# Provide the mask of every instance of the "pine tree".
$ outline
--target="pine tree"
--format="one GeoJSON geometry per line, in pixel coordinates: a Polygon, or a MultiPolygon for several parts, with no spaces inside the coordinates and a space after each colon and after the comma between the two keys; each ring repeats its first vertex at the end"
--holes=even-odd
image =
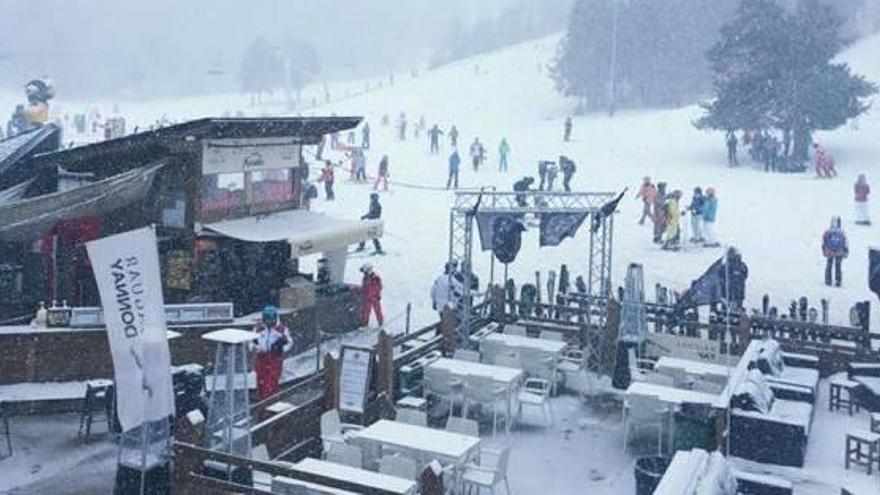
{"type": "Polygon", "coordinates": [[[577,0],[572,8],[569,27],[558,49],[556,59],[551,69],[558,90],[564,95],[578,98],[580,110],[586,107],[596,107],[605,102],[607,97],[606,82],[610,65],[613,9],[611,3],[606,0],[577,0]]]}
{"type": "Polygon", "coordinates": [[[795,12],[790,15],[773,0],[742,0],[735,18],[721,29],[722,39],[707,53],[714,73],[714,101],[703,104],[706,114],[695,123],[699,128],[725,131],[776,128],[794,139],[791,156],[798,161],[805,161],[813,131],[835,129],[866,111],[869,106],[864,100],[877,92],[877,88],[862,77],[853,75],[846,64],[832,63],[833,58],[846,46],[839,33],[842,22],[832,8],[816,0],[801,0],[795,12]]]}

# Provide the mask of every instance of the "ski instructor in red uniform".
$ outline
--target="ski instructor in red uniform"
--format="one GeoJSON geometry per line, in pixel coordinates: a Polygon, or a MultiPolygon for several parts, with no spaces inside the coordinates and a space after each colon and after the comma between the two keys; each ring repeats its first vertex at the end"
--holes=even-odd
{"type": "Polygon", "coordinates": [[[279,384],[283,369],[284,354],[291,349],[293,343],[288,328],[279,321],[278,312],[275,306],[269,305],[262,310],[262,319],[256,326],[254,330],[257,334],[257,338],[253,346],[255,353],[255,368],[257,379],[258,397],[263,400],[273,395],[279,391],[279,384]]]}
{"type": "Polygon", "coordinates": [[[371,313],[375,313],[379,328],[383,326],[384,320],[381,304],[382,281],[380,277],[374,272],[373,267],[370,263],[365,263],[360,269],[363,275],[361,290],[362,295],[361,310],[361,317],[363,326],[368,328],[371,313]]]}

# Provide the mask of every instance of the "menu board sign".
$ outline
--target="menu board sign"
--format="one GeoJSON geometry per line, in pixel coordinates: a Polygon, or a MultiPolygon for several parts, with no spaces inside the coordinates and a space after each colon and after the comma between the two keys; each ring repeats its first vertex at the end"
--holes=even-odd
{"type": "Polygon", "coordinates": [[[356,413],[363,413],[366,402],[372,365],[372,349],[347,346],[343,346],[341,356],[341,364],[339,395],[339,406],[340,410],[356,413]]]}

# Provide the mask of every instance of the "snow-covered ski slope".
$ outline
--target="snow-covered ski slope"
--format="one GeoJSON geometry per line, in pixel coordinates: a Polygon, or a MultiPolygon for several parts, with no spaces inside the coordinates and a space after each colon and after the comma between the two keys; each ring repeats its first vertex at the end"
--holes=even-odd
{"type": "MultiPolygon", "coordinates": [[[[880,243],[876,227],[853,226],[852,185],[858,173],[865,173],[880,191],[880,119],[874,110],[855,125],[815,137],[835,155],[841,177],[831,181],[815,179],[811,174],[767,174],[750,162],[743,150],[739,155],[744,167],[727,168],[723,134],[697,131],[691,124],[701,112],[697,106],[668,110],[624,111],[611,118],[603,113],[574,118],[573,141],[565,144],[562,139],[563,121],[574,105],[556,93],[546,68],[555,53],[558,36],[520,45],[428,72],[417,78],[402,78],[394,87],[319,109],[317,113],[357,114],[366,116],[374,131],[369,171],[383,152],[390,156],[392,179],[431,186],[445,186],[449,142],[439,157],[427,154],[427,139],[398,141],[392,128],[379,128],[380,115],[389,114],[393,124],[402,110],[411,122],[423,114],[429,126],[437,121],[445,130],[453,123],[460,129],[459,148],[462,152],[461,187],[493,186],[509,191],[513,181],[524,175],[536,175],[537,160],[565,154],[575,159],[579,168],[573,182],[576,190],[619,191],[629,186],[629,192],[615,220],[614,283],[619,285],[630,261],[644,264],[649,289],[657,281],[682,290],[724,251],[687,246],[680,252],[665,252],[650,242],[651,227],[636,224],[642,205],[633,197],[642,177],[648,175],[684,192],[687,201],[694,186],[715,186],[720,204],[717,228],[721,242],[739,248],[750,268],[747,297],[750,304],[759,305],[762,294],[769,292],[780,309],[801,294],[831,300],[832,320],[843,322],[848,308],[856,300],[873,299],[866,286],[867,246],[880,243]],[[843,289],[825,288],[820,238],[832,215],[842,215],[851,244],[851,255],[844,263],[843,289]],[[477,174],[470,170],[466,147],[477,135],[489,150],[489,161],[477,174]],[[505,136],[512,146],[511,169],[506,175],[496,172],[497,144],[505,136]]],[[[452,193],[393,187],[393,193],[383,195],[387,222],[386,249],[394,255],[373,260],[385,277],[389,313],[397,313],[411,300],[422,315],[429,309],[427,294],[431,279],[440,269],[448,248],[448,211],[452,193]]],[[[519,282],[534,280],[534,270],[549,271],[566,262],[575,275],[586,270],[587,228],[582,228],[578,236],[555,248],[538,249],[535,229],[525,235],[522,252],[509,269],[519,282]]],[[[841,57],[870,79],[880,82],[880,36],[860,42],[841,57]]],[[[342,184],[336,204],[318,203],[318,210],[353,216],[366,207],[368,187],[342,184]]],[[[488,278],[488,254],[482,256],[481,280],[488,278]]],[[[875,196],[871,206],[872,216],[880,222],[880,208],[875,196]]],[[[687,216],[681,226],[689,233],[687,216]]]]}
{"type": "MultiPolygon", "coordinates": [[[[841,323],[854,300],[873,299],[866,287],[867,246],[880,243],[876,227],[858,227],[853,224],[852,183],[863,172],[880,192],[880,120],[875,109],[850,127],[815,136],[835,155],[840,176],[833,181],[815,179],[811,174],[767,174],[740,151],[741,168],[727,168],[723,134],[697,131],[691,124],[701,113],[696,105],[678,109],[623,111],[611,118],[602,112],[574,118],[573,142],[562,142],[562,123],[575,104],[556,92],[548,70],[559,40],[558,34],[418,74],[396,74],[392,85],[386,77],[380,89],[375,81],[350,82],[329,85],[334,102],[304,112],[309,115],[363,115],[372,127],[372,148],[368,152],[368,174],[373,175],[382,153],[389,156],[392,181],[391,192],[381,193],[387,232],[382,242],[389,255],[354,257],[346,270],[349,280],[358,281],[357,267],[366,260],[374,264],[384,278],[386,314],[392,329],[401,329],[406,303],[412,302],[414,328],[434,320],[428,293],[432,281],[446,260],[448,249],[448,211],[453,195],[444,190],[450,146],[444,135],[440,155],[429,155],[427,136],[413,140],[412,125],[423,114],[429,127],[436,122],[446,131],[454,123],[460,131],[461,187],[493,186],[506,191],[522,175],[537,175],[537,160],[565,154],[576,160],[579,169],[573,181],[575,190],[618,191],[630,187],[614,225],[614,285],[620,284],[629,262],[643,263],[649,290],[656,281],[682,290],[724,251],[685,245],[681,252],[664,252],[651,242],[651,226],[636,224],[642,207],[633,194],[645,174],[684,192],[684,207],[694,186],[715,186],[719,199],[718,235],[722,243],[739,248],[750,268],[746,302],[757,306],[766,291],[781,310],[793,298],[805,294],[818,305],[818,298],[830,298],[832,319],[841,323]],[[820,251],[820,238],[832,215],[842,215],[850,241],[851,255],[844,263],[844,281],[842,289],[826,288],[823,283],[824,260],[820,251]],[[467,150],[476,135],[488,149],[488,162],[476,173],[471,170],[467,150]],[[512,148],[510,172],[497,173],[497,146],[503,136],[512,148]],[[408,140],[398,141],[394,125],[400,112],[405,112],[409,123],[408,140]],[[388,114],[392,125],[380,127],[380,117],[388,114]]],[[[282,102],[250,108],[244,96],[227,94],[118,104],[130,127],[147,125],[163,115],[176,120],[243,111],[250,115],[285,115],[282,102]]],[[[538,249],[536,228],[526,233],[518,259],[508,267],[519,283],[534,280],[534,270],[556,270],[565,262],[574,275],[585,273],[587,260],[587,228],[582,228],[578,236],[554,248],[538,249]]],[[[366,211],[371,186],[348,183],[346,173],[337,173],[337,200],[330,204],[319,197],[312,209],[355,219],[366,211]]],[[[880,36],[854,44],[841,58],[872,80],[880,82],[880,36]]],[[[65,102],[62,90],[53,105],[56,115],[99,106],[106,116],[113,104],[65,102]]],[[[489,254],[477,254],[478,272],[483,283],[489,278],[489,254]]],[[[875,221],[880,221],[877,191],[870,207],[875,221]]],[[[306,100],[323,94],[323,86],[305,90],[306,100]]],[[[0,94],[2,102],[14,103],[19,97],[0,94]]],[[[688,217],[683,217],[682,227],[689,236],[688,217]]],[[[496,263],[496,281],[504,269],[496,263]]]]}

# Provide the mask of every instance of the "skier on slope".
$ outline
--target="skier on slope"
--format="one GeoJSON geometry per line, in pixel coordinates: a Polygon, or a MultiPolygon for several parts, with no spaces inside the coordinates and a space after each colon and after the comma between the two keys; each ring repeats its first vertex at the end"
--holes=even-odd
{"type": "Polygon", "coordinates": [[[361,130],[362,138],[361,147],[366,150],[370,148],[370,128],[369,124],[365,121],[363,126],[361,130]]]}
{"type": "Polygon", "coordinates": [[[738,140],[733,130],[729,130],[726,141],[728,157],[728,165],[732,167],[738,166],[737,151],[738,144],[738,140]]]}
{"type": "Polygon", "coordinates": [[[320,176],[317,182],[323,182],[325,190],[326,200],[331,201],[335,200],[335,194],[333,188],[335,180],[335,176],[333,164],[330,160],[326,160],[320,176]]]}
{"type": "Polygon", "coordinates": [[[549,169],[553,162],[545,160],[540,160],[538,164],[538,174],[539,180],[538,191],[544,191],[546,186],[547,181],[549,172],[549,169]]]}
{"type": "Polygon", "coordinates": [[[825,283],[828,287],[832,285],[832,269],[834,272],[834,283],[837,287],[841,287],[842,277],[842,260],[847,257],[849,253],[849,249],[846,235],[842,228],[840,217],[836,216],[832,218],[830,228],[823,233],[822,244],[822,252],[826,259],[825,276],[825,283]]]}
{"type": "Polygon", "coordinates": [[[440,136],[444,133],[439,127],[436,122],[431,129],[427,133],[429,137],[430,143],[430,154],[439,154],[439,140],[440,136]]]}
{"type": "Polygon", "coordinates": [[[662,182],[658,183],[653,205],[653,215],[652,219],[654,223],[653,242],[658,244],[662,243],[662,238],[667,226],[666,205],[666,183],[662,182]]]}
{"type": "Polygon", "coordinates": [[[459,188],[459,169],[461,160],[457,149],[454,149],[449,158],[448,169],[448,177],[446,187],[448,189],[454,185],[454,189],[459,188]]]}
{"type": "Polygon", "coordinates": [[[386,191],[388,190],[388,179],[390,178],[389,169],[389,161],[387,155],[383,155],[378,166],[377,178],[374,184],[374,191],[378,190],[380,182],[383,183],[383,190],[386,191]]]}
{"type": "Polygon", "coordinates": [[[485,151],[483,146],[479,139],[475,137],[474,140],[470,146],[469,152],[472,162],[473,169],[475,172],[478,171],[479,167],[482,163],[485,151]]]}
{"type": "Polygon", "coordinates": [[[457,148],[457,142],[459,135],[459,133],[455,125],[453,124],[450,130],[448,135],[450,142],[451,147],[453,148],[457,148]]]}
{"type": "Polygon", "coordinates": [[[500,142],[498,151],[499,153],[499,172],[506,172],[508,169],[508,156],[511,150],[506,138],[502,138],[501,142],[500,142]]]}
{"type": "MultiPolygon", "coordinates": [[[[379,197],[378,193],[374,192],[370,194],[370,205],[367,213],[361,216],[361,220],[377,220],[381,218],[382,212],[382,207],[379,201],[379,197]]],[[[372,240],[375,250],[373,254],[384,254],[381,244],[378,239],[374,237],[372,240]]],[[[361,253],[365,248],[365,242],[360,242],[356,251],[361,253]]]]}
{"type": "Polygon", "coordinates": [[[715,223],[717,215],[718,205],[718,200],[715,194],[715,189],[708,186],[701,211],[702,215],[702,231],[704,242],[704,247],[716,247],[720,246],[715,233],[715,223]]]}
{"type": "Polygon", "coordinates": [[[560,155],[559,160],[559,166],[561,171],[563,175],[563,187],[566,192],[571,192],[570,183],[573,176],[576,171],[576,165],[574,161],[565,156],[560,155]]]}
{"type": "Polygon", "coordinates": [[[865,174],[860,174],[854,186],[855,205],[856,215],[856,225],[871,225],[868,203],[868,199],[870,192],[870,187],[867,182],[865,174]]]}
{"type": "Polygon", "coordinates": [[[680,249],[680,222],[681,214],[679,202],[683,192],[676,190],[669,195],[665,205],[666,217],[665,243],[662,248],[668,250],[676,250],[680,249]]]}
{"type": "Polygon", "coordinates": [[[399,140],[403,141],[406,140],[406,134],[407,122],[405,113],[401,112],[398,119],[398,134],[399,140]]]}
{"type": "Polygon", "coordinates": [[[647,176],[643,178],[643,182],[636,195],[636,199],[641,199],[643,203],[643,208],[642,215],[639,221],[639,225],[643,225],[646,218],[652,218],[653,216],[652,209],[656,199],[657,193],[656,188],[652,182],[650,177],[647,176]]]}
{"type": "Polygon", "coordinates": [[[814,165],[817,177],[822,178],[831,178],[836,176],[837,174],[833,157],[821,146],[817,143],[814,143],[813,146],[815,154],[814,159],[815,164],[814,165]]]}
{"type": "Polygon", "coordinates": [[[696,243],[703,243],[702,224],[702,211],[705,201],[705,197],[700,187],[694,187],[692,198],[687,210],[691,215],[691,225],[692,235],[689,242],[696,243]]]}
{"type": "Polygon", "coordinates": [[[377,322],[380,329],[384,324],[384,319],[381,301],[381,295],[383,288],[382,280],[374,270],[372,264],[366,262],[360,269],[363,275],[361,286],[361,293],[362,297],[361,306],[361,320],[363,327],[369,327],[369,322],[371,313],[375,313],[377,322]]]}
{"type": "Polygon", "coordinates": [[[569,142],[570,140],[572,128],[572,120],[570,116],[568,116],[565,121],[564,124],[564,140],[565,142],[569,142]]]}

